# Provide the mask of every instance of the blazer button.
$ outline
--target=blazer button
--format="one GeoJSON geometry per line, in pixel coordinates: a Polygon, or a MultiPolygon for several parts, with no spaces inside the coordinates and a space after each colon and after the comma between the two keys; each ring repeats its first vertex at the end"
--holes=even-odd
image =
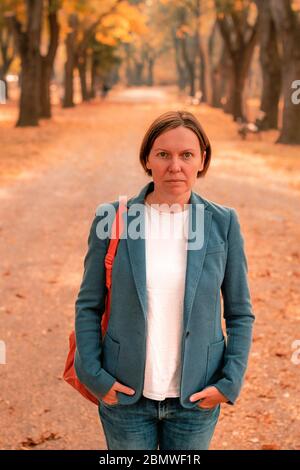
{"type": "Polygon", "coordinates": [[[189,334],[189,331],[186,332],[186,338],[189,334]]]}

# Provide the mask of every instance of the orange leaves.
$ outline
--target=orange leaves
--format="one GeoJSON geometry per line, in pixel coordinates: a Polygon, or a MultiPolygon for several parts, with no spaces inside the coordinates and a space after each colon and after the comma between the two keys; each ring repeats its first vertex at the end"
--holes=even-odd
{"type": "Polygon", "coordinates": [[[292,0],[291,5],[292,10],[296,12],[300,12],[300,0],[292,0]]]}
{"type": "Polygon", "coordinates": [[[70,31],[67,25],[69,15],[76,13],[79,24],[79,28],[78,33],[80,38],[81,32],[86,30],[99,19],[99,24],[96,33],[96,39],[102,43],[108,45],[115,45],[119,39],[125,42],[130,42],[132,32],[141,35],[147,33],[146,20],[146,16],[138,6],[131,5],[125,0],[119,3],[115,0],[104,0],[100,2],[93,0],[81,1],[83,0],[76,0],[66,1],[63,2],[63,8],[61,14],[61,18],[63,25],[62,32],[66,34],[70,31]]]}

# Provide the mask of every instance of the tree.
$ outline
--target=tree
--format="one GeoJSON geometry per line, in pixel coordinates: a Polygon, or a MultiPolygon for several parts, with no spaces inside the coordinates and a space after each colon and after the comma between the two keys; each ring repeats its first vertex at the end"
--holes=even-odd
{"type": "Polygon", "coordinates": [[[195,26],[195,17],[193,23],[185,2],[174,2],[170,8],[173,9],[172,16],[173,16],[176,30],[175,35],[176,33],[177,42],[175,51],[180,55],[177,59],[184,74],[183,81],[187,81],[189,88],[189,96],[195,96],[196,90],[196,67],[197,63],[196,60],[199,55],[199,40],[197,28],[195,26]]]}
{"type": "Polygon", "coordinates": [[[221,37],[217,21],[215,21],[209,39],[208,47],[210,60],[210,78],[212,91],[211,102],[210,104],[214,107],[219,108],[223,108],[223,100],[226,94],[226,87],[230,79],[231,63],[228,51],[221,37]]]}
{"type": "Polygon", "coordinates": [[[5,89],[6,99],[8,99],[8,89],[6,77],[7,74],[16,54],[16,49],[14,39],[14,35],[12,25],[10,19],[11,15],[10,11],[15,2],[8,0],[3,0],[0,5],[0,80],[4,83],[5,89]]]}
{"type": "Polygon", "coordinates": [[[113,46],[105,44],[99,41],[98,42],[95,36],[91,45],[91,67],[90,71],[91,77],[90,84],[90,88],[88,92],[90,98],[95,98],[97,91],[104,82],[114,83],[114,77],[113,75],[119,66],[121,62],[120,56],[116,55],[117,46],[113,46]]]}
{"type": "Polygon", "coordinates": [[[47,18],[49,33],[48,32],[49,40],[48,49],[46,54],[40,56],[41,63],[40,86],[40,118],[51,118],[51,106],[50,87],[50,83],[53,71],[53,67],[59,41],[59,31],[60,29],[58,19],[58,11],[61,6],[60,0],[47,0],[48,5],[47,18]]]}
{"type": "Polygon", "coordinates": [[[292,96],[292,85],[295,80],[299,80],[300,76],[300,13],[295,2],[293,3],[288,0],[270,0],[270,6],[278,34],[281,39],[282,55],[282,79],[284,103],[283,116],[283,122],[281,132],[277,142],[287,144],[300,144],[300,104],[293,103],[292,96]]]}
{"type": "Polygon", "coordinates": [[[18,49],[21,59],[21,90],[19,116],[16,126],[37,126],[39,118],[40,110],[40,47],[42,20],[43,5],[43,0],[26,0],[26,24],[24,29],[19,19],[15,16],[11,17],[14,30],[18,49]]]}
{"type": "Polygon", "coordinates": [[[262,72],[263,85],[262,87],[261,104],[260,109],[263,111],[264,115],[260,123],[260,127],[265,130],[278,128],[278,109],[281,90],[281,58],[279,53],[277,33],[269,1],[261,0],[256,0],[259,16],[259,33],[260,55],[260,61],[262,72]]]}
{"type": "Polygon", "coordinates": [[[215,0],[218,25],[231,61],[231,76],[229,86],[227,104],[227,111],[233,114],[234,120],[245,119],[243,107],[243,92],[253,53],[257,38],[258,26],[257,19],[253,17],[253,10],[250,0],[241,0],[237,2],[233,0],[215,0]]]}
{"type": "Polygon", "coordinates": [[[113,2],[87,2],[84,4],[78,0],[74,2],[70,2],[67,6],[67,11],[70,11],[68,18],[68,27],[69,31],[65,39],[67,57],[65,65],[65,80],[64,84],[65,88],[64,94],[63,105],[66,108],[74,106],[73,80],[75,67],[79,69],[82,97],[83,101],[88,100],[89,96],[86,81],[87,52],[89,45],[97,31],[97,30],[103,19],[114,12],[119,4],[124,0],[116,0],[113,2]],[[86,16],[86,9],[90,9],[88,19],[86,16]],[[98,12],[100,8],[101,13],[98,12]]]}
{"type": "Polygon", "coordinates": [[[25,6],[22,1],[14,0],[14,4],[9,17],[9,23],[13,28],[18,51],[21,59],[21,91],[19,111],[19,116],[16,126],[34,126],[38,125],[39,118],[43,117],[47,118],[51,117],[50,89],[50,81],[53,70],[54,61],[58,45],[59,33],[59,26],[57,16],[58,9],[60,8],[61,0],[27,0],[25,6]],[[43,44],[45,45],[49,37],[49,42],[46,55],[41,55],[41,39],[45,13],[47,21],[49,27],[48,36],[44,38],[43,44]]]}
{"type": "Polygon", "coordinates": [[[68,18],[69,33],[68,31],[65,41],[66,49],[66,56],[67,56],[64,68],[65,73],[64,76],[64,89],[63,108],[69,108],[74,106],[74,85],[73,80],[74,70],[76,63],[76,40],[78,32],[78,18],[75,13],[71,13],[68,18]]]}
{"type": "Polygon", "coordinates": [[[73,95],[73,81],[74,69],[78,68],[81,87],[81,92],[83,101],[90,99],[87,83],[87,65],[92,62],[91,57],[94,38],[103,43],[112,46],[118,44],[123,40],[127,40],[130,29],[134,29],[140,20],[139,10],[135,7],[130,5],[123,0],[106,0],[101,2],[90,0],[83,3],[82,0],[73,0],[65,9],[70,12],[69,16],[69,30],[66,41],[67,58],[65,68],[65,93],[63,103],[64,108],[74,106],[73,95]]]}

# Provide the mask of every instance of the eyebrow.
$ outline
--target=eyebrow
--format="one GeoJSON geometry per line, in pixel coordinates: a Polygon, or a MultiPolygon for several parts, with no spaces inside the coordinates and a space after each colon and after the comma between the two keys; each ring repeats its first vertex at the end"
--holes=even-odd
{"type": "MultiPolygon", "coordinates": [[[[192,148],[188,148],[183,150],[182,151],[182,152],[187,151],[191,151],[189,150],[196,151],[196,149],[192,148]]],[[[162,148],[158,147],[153,150],[162,150],[167,151],[169,150],[162,148]]]]}

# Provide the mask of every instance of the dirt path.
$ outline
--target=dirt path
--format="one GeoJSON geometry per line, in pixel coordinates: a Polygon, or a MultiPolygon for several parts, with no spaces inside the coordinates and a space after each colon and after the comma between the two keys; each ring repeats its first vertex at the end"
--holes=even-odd
{"type": "MultiPolygon", "coordinates": [[[[114,92],[107,102],[81,105],[71,110],[54,109],[54,119],[43,123],[40,129],[21,130],[13,128],[14,109],[0,130],[0,135],[7,162],[9,157],[16,159],[19,151],[20,165],[25,171],[5,182],[0,189],[0,252],[1,266],[0,339],[5,341],[7,350],[7,365],[0,365],[0,416],[1,420],[0,447],[7,449],[33,448],[38,449],[105,449],[105,444],[96,408],[78,395],[61,378],[68,347],[68,335],[74,322],[74,303],[81,280],[88,230],[98,203],[117,199],[119,194],[133,195],[149,181],[138,164],[138,148],[146,127],[160,112],[184,106],[171,95],[159,89],[142,101],[139,92],[114,92]]],[[[213,162],[205,180],[196,182],[195,190],[205,197],[238,210],[244,233],[248,257],[250,284],[256,320],[254,341],[245,387],[235,407],[224,405],[212,445],[213,449],[259,449],[263,448],[300,449],[299,412],[300,408],[299,377],[300,367],[291,362],[292,342],[300,338],[299,247],[299,150],[255,140],[240,143],[231,119],[220,111],[204,107],[190,107],[203,123],[213,144],[213,162]],[[280,170],[281,150],[289,154],[280,170]]]]}

